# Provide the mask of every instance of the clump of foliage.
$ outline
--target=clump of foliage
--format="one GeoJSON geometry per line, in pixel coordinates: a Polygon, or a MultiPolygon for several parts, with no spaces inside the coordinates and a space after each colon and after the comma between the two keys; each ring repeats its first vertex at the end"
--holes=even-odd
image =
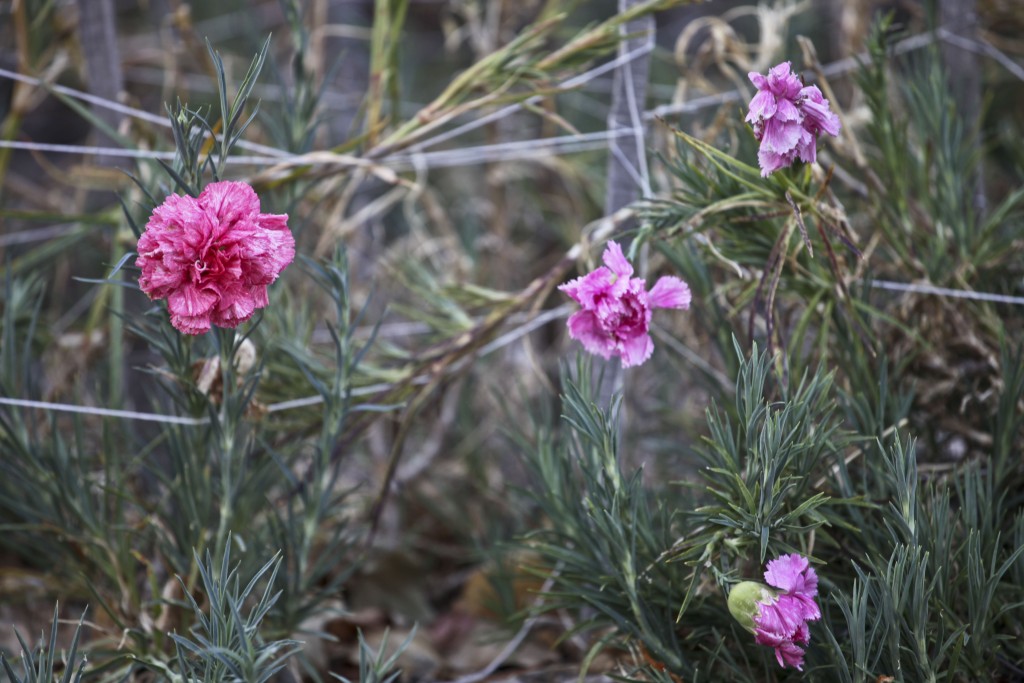
{"type": "MultiPolygon", "coordinates": [[[[950,97],[937,51],[898,57],[887,21],[875,28],[856,74],[840,140],[821,144],[818,161],[760,177],[754,136],[729,104],[713,118],[656,123],[654,188],[624,216],[602,216],[596,156],[509,162],[487,156],[481,174],[446,167],[500,152],[510,121],[541,137],[592,141],[593,114],[570,98],[596,60],[614,54],[631,20],[683,3],[649,0],[593,23],[586,3],[450,3],[453,44],[465,39],[473,59],[413,107],[402,100],[415,2],[376,0],[367,37],[368,92],[347,138],[328,142],[328,70],[303,3],[281,0],[290,44],[262,38],[240,67],[210,44],[189,57],[213,77],[212,97],[169,104],[167,128],[106,132],[140,156],[116,203],[98,210],[0,206],[4,219],[67,222],[73,229],[43,244],[7,242],[0,305],[0,561],[45,580],[23,603],[89,605],[60,661],[58,618],[34,649],[18,630],[19,653],[0,653],[7,680],[348,680],[309,645],[334,642],[326,624],[358,608],[361,582],[403,552],[433,570],[459,576],[488,556],[503,568],[491,578],[504,615],[524,633],[553,614],[582,676],[610,652],[614,674],[630,680],[1012,681],[1024,671],[1024,349],[1020,345],[1021,170],[996,159],[950,97]],[[211,181],[244,176],[258,192],[265,212],[288,213],[300,256],[271,291],[270,304],[246,324],[192,338],[171,327],[166,308],[139,293],[133,248],[155,206],[172,193],[196,195],[211,181]],[[656,355],[627,375],[585,356],[567,363],[561,324],[514,344],[572,309],[551,305],[559,286],[614,237],[647,282],[656,270],[685,279],[694,295],[690,312],[651,322],[656,355]],[[728,613],[730,588],[762,574],[766,561],[788,552],[810,557],[820,580],[821,619],[813,622],[803,673],[785,669],[728,613]],[[279,97],[256,101],[269,69],[280,75],[279,97]],[[988,206],[978,207],[964,190],[992,180],[988,206]],[[984,300],[936,296],[936,292],[1001,294],[984,300]],[[468,151],[448,146],[463,134],[482,145],[468,151]]],[[[404,653],[427,628],[404,637],[357,637],[351,678],[386,683],[400,679],[404,653]]],[[[44,34],[59,27],[53,3],[23,2],[15,9],[22,69],[62,63],[44,34]]],[[[22,95],[0,130],[11,141],[28,113],[22,95]]],[[[834,104],[840,104],[806,42],[805,65],[834,104]]],[[[63,90],[53,90],[91,123],[102,124],[63,90]]],[[[451,605],[448,579],[426,603],[451,605]]],[[[406,569],[400,582],[411,585],[430,572],[406,569]]],[[[175,29],[200,46],[186,21],[175,29]]],[[[0,176],[13,173],[4,148],[0,176]]]]}

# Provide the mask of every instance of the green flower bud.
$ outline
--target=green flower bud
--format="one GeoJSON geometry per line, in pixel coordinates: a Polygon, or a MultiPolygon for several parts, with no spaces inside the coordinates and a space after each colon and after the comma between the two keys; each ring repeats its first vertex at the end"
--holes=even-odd
{"type": "Polygon", "coordinates": [[[728,608],[735,619],[750,632],[755,632],[755,619],[759,613],[759,603],[771,603],[775,598],[777,593],[767,586],[761,583],[752,581],[744,581],[733,586],[728,597],[728,608]]]}

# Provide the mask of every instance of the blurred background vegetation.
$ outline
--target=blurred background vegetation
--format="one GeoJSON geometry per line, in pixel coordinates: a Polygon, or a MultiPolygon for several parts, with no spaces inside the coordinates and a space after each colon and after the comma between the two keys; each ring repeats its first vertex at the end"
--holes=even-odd
{"type": "Polygon", "coordinates": [[[1023,450],[1024,156],[1024,11],[1014,2],[731,1],[351,0],[181,2],[177,0],[20,0],[0,3],[0,267],[0,397],[54,406],[0,405],[0,643],[10,680],[302,680],[483,680],[515,675],[538,680],[620,676],[638,680],[1024,680],[1023,450]],[[183,339],[138,288],[132,250],[150,211],[169,193],[211,182],[213,170],[254,185],[266,212],[288,213],[300,256],[271,289],[271,306],[239,332],[183,339]],[[640,369],[579,360],[563,325],[572,308],[555,286],[594,267],[609,237],[625,242],[642,277],[676,273],[694,289],[692,310],[656,316],[654,357],[640,369]],[[818,562],[825,619],[814,627],[805,675],[784,670],[728,617],[724,595],[735,581],[759,576],[766,558],[797,550],[818,562]],[[822,89],[844,121],[840,138],[819,141],[819,164],[761,179],[745,114],[753,89],[745,75],[785,61],[822,89]],[[228,157],[208,137],[231,131],[228,107],[253,117],[228,157]]]}

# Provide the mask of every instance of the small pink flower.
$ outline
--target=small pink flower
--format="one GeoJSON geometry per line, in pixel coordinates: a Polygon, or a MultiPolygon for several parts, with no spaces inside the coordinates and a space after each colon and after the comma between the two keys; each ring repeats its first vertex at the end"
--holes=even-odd
{"type": "Polygon", "coordinates": [[[568,327],[571,338],[579,340],[587,351],[608,359],[614,354],[619,355],[623,367],[639,366],[650,357],[653,351],[653,343],[648,333],[652,308],[689,308],[691,295],[688,285],[681,279],[671,276],[661,277],[649,292],[643,279],[632,278],[633,268],[625,258],[621,248],[616,242],[610,240],[603,255],[604,266],[558,287],[584,308],[569,318],[568,327]]]}
{"type": "Polygon", "coordinates": [[[772,588],[756,582],[746,581],[737,584],[730,593],[728,602],[730,611],[739,622],[754,633],[756,643],[774,648],[779,666],[789,666],[802,670],[805,646],[809,643],[810,634],[807,622],[819,620],[822,614],[815,600],[818,578],[806,557],[791,553],[770,561],[764,574],[765,580],[772,588]]]}
{"type": "Polygon", "coordinates": [[[775,171],[788,166],[797,158],[809,163],[816,161],[816,138],[822,131],[836,137],[841,126],[838,116],[830,110],[829,104],[816,86],[804,86],[798,76],[792,73],[790,62],[784,62],[769,70],[767,77],[753,71],[747,75],[758,90],[751,102],[745,120],[752,124],[755,137],[760,144],[758,158],[762,176],[766,177],[775,171]]]}
{"type": "Polygon", "coordinates": [[[153,300],[167,299],[173,326],[184,334],[206,333],[211,326],[234,327],[250,318],[256,310],[268,304],[267,288],[292,261],[295,253],[294,239],[287,225],[287,215],[260,213],[260,202],[254,190],[247,183],[226,181],[209,184],[198,197],[171,195],[154,210],[138,243],[136,265],[141,269],[140,288],[153,300]]]}
{"type": "Polygon", "coordinates": [[[808,645],[810,637],[807,622],[820,619],[821,614],[815,600],[818,578],[806,557],[797,554],[783,555],[769,562],[764,576],[767,583],[782,592],[770,603],[761,603],[758,616],[754,618],[756,642],[775,648],[779,666],[790,666],[802,670],[804,650],[799,645],[808,645]]]}

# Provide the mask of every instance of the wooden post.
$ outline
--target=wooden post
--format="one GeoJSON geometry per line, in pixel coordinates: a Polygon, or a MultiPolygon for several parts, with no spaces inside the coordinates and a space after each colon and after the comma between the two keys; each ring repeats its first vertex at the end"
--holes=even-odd
{"type": "MultiPolygon", "coordinates": [[[[77,0],[79,37],[80,47],[85,63],[85,74],[91,94],[116,102],[123,89],[123,77],[120,54],[118,49],[113,0],[77,0]]],[[[109,109],[93,108],[94,115],[116,131],[122,115],[109,109]]],[[[113,141],[105,134],[98,132],[97,144],[104,146],[114,146],[113,141]]],[[[110,165],[119,163],[116,157],[101,157],[95,159],[99,165],[110,165]]]]}

